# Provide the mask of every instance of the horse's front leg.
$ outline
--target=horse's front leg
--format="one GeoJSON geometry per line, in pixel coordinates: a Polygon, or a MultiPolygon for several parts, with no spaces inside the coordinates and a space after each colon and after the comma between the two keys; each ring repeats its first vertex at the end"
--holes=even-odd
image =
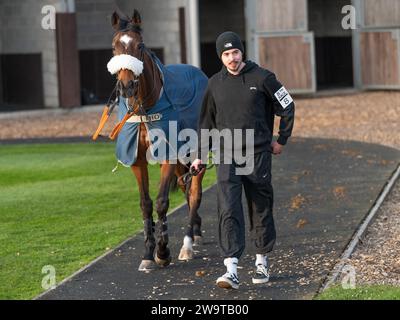
{"type": "Polygon", "coordinates": [[[202,180],[206,171],[204,170],[196,176],[193,176],[187,194],[187,200],[189,208],[189,222],[186,233],[180,253],[178,259],[181,260],[188,260],[193,259],[194,252],[193,249],[193,245],[197,245],[201,244],[202,240],[201,225],[201,218],[198,213],[199,208],[201,203],[202,193],[202,180]]]}
{"type": "Polygon", "coordinates": [[[157,230],[157,251],[155,256],[155,260],[158,265],[165,266],[169,265],[171,261],[170,251],[168,247],[168,232],[167,217],[167,213],[169,206],[169,198],[170,182],[175,170],[176,164],[170,164],[166,162],[161,165],[161,170],[160,187],[156,202],[156,210],[158,215],[157,230]]]}
{"type": "Polygon", "coordinates": [[[153,204],[149,194],[149,181],[148,174],[147,163],[138,161],[137,164],[133,165],[131,168],[136,177],[139,188],[140,194],[140,206],[141,208],[144,226],[144,238],[145,250],[143,258],[140,265],[138,269],[140,271],[149,271],[155,268],[154,257],[154,252],[156,245],[154,234],[154,224],[152,214],[153,208],[153,204]]]}

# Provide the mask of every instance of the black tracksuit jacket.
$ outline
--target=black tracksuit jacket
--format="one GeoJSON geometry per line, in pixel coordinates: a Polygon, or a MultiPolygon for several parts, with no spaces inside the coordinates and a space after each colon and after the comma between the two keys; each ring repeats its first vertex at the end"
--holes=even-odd
{"type": "MultiPolygon", "coordinates": [[[[200,129],[231,129],[233,137],[233,129],[254,129],[254,153],[271,150],[271,145],[275,114],[281,117],[280,121],[278,143],[285,145],[292,132],[294,121],[295,106],[291,97],[276,78],[275,74],[259,66],[254,62],[247,60],[244,67],[238,75],[231,75],[224,65],[221,70],[209,79],[208,86],[203,101],[198,124],[199,136],[199,159],[201,154],[206,154],[209,149],[217,147],[201,144],[200,129]]],[[[245,135],[243,134],[241,149],[245,149],[245,135]]],[[[237,144],[231,147],[237,149],[237,144]]]]}

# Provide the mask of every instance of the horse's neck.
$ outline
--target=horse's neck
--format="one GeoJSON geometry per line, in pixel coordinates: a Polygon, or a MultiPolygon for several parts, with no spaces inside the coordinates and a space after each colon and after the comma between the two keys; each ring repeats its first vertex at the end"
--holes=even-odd
{"type": "Polygon", "coordinates": [[[146,55],[144,61],[145,66],[145,70],[143,74],[144,76],[141,84],[140,82],[140,87],[143,88],[142,97],[142,101],[144,104],[144,108],[148,108],[154,105],[159,99],[162,86],[160,71],[155,62],[150,56],[146,55]]]}

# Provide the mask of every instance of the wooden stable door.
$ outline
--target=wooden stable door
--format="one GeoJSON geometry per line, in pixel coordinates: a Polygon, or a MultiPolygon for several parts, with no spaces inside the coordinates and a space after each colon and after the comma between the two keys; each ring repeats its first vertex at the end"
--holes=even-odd
{"type": "Polygon", "coordinates": [[[400,0],[395,0],[356,0],[357,9],[361,12],[361,26],[364,28],[371,28],[394,27],[399,27],[400,23],[400,0]]]}
{"type": "Polygon", "coordinates": [[[302,31],[307,31],[307,0],[256,0],[256,27],[259,32],[279,32],[302,31]]]}
{"type": "Polygon", "coordinates": [[[75,13],[56,13],[56,28],[57,50],[58,69],[60,106],[65,108],[81,106],[79,63],[79,56],[77,46],[77,40],[76,17],[75,13]]]}
{"type": "Polygon", "coordinates": [[[367,89],[400,89],[400,29],[396,29],[392,30],[387,30],[365,31],[360,33],[360,51],[361,73],[362,86],[367,89]]]}
{"type": "Polygon", "coordinates": [[[258,37],[258,47],[259,61],[260,65],[274,72],[278,78],[291,92],[296,93],[315,92],[314,50],[313,33],[305,33],[301,35],[285,35],[263,36],[258,37]]]}
{"type": "Polygon", "coordinates": [[[400,89],[400,0],[382,0],[378,1],[372,0],[355,0],[356,10],[360,12],[358,24],[358,28],[354,33],[357,37],[356,46],[358,46],[358,57],[360,61],[360,82],[362,88],[367,89],[400,89]]]}
{"type": "Polygon", "coordinates": [[[254,58],[261,66],[275,73],[277,77],[291,93],[305,93],[316,92],[315,70],[314,37],[313,33],[308,31],[307,14],[307,0],[246,0],[246,20],[249,31],[247,35],[249,42],[249,47],[250,57],[254,58]]]}

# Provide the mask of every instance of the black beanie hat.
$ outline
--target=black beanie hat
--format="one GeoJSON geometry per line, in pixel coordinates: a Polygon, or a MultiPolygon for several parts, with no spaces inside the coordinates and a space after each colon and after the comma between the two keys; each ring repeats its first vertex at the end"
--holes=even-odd
{"type": "Polygon", "coordinates": [[[244,52],[244,48],[240,38],[236,33],[229,31],[228,31],[219,35],[216,41],[216,48],[217,54],[220,59],[223,52],[228,50],[235,49],[239,49],[243,54],[244,52]]]}

